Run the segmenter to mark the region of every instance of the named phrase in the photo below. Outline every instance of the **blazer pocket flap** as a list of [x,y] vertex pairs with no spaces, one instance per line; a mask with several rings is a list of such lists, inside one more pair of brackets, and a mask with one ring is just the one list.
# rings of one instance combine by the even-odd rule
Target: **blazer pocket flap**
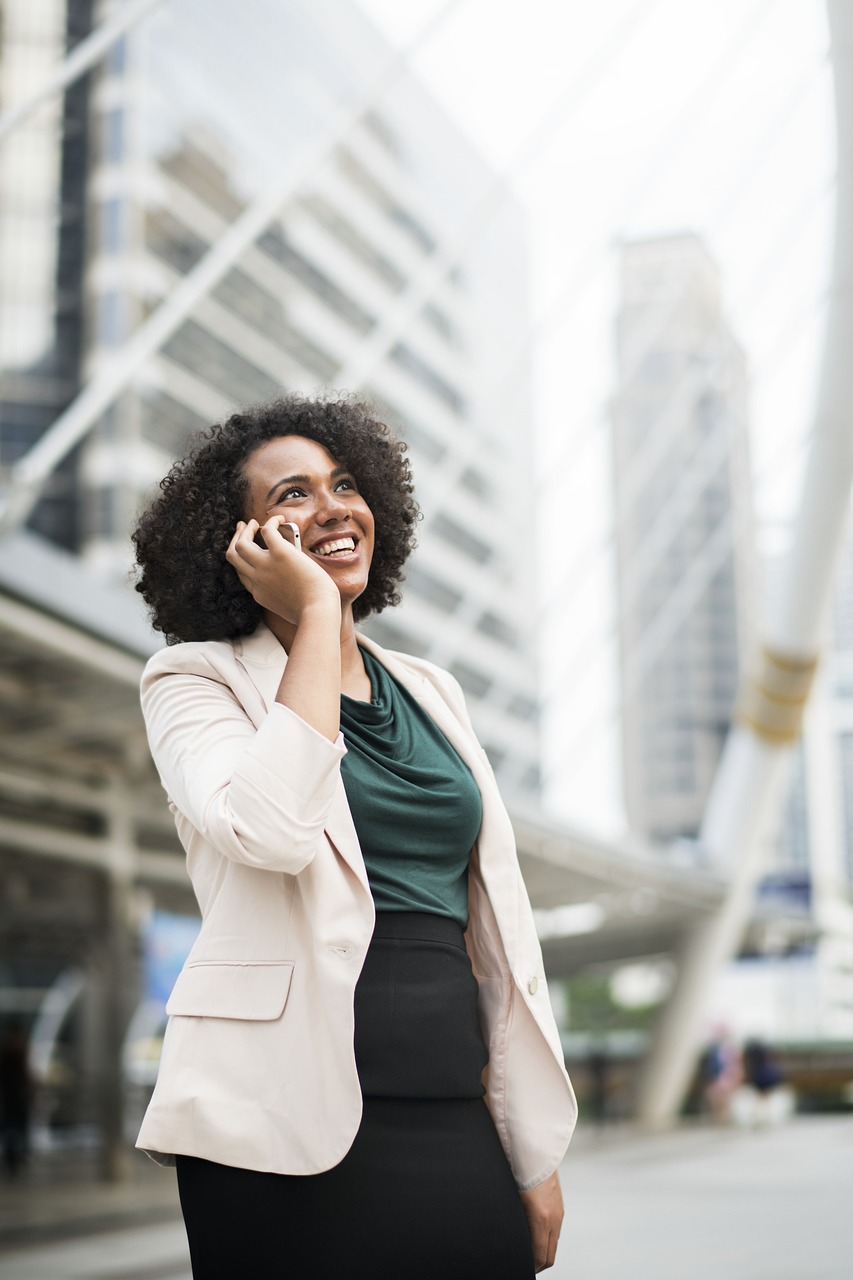
[[271,1021],[281,1016],[288,997],[293,968],[293,962],[191,962],[180,974],[166,1006],[166,1012],[171,1016],[209,1017],[245,1020]]

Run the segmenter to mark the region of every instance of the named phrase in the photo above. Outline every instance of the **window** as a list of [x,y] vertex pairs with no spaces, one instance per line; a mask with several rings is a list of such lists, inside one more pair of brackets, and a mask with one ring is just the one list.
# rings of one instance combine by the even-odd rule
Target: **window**
[[460,482],[463,487],[480,498],[487,501],[492,497],[493,490],[491,484],[481,472],[469,466],[461,476]]
[[185,274],[203,257],[209,247],[208,242],[165,209],[152,209],[146,213],[145,234],[146,244],[150,251],[174,268],[180,274]]
[[424,306],[422,313],[422,318],[432,328],[450,345],[455,345],[457,341],[457,334],[455,328],[446,312],[433,303],[429,303]]
[[492,680],[481,671],[458,659],[451,666],[450,670],[465,692],[477,698],[483,698],[488,692],[492,685]]
[[405,276],[390,259],[372,244],[356,227],[328,202],[319,195],[313,194],[304,197],[301,202],[326,229],[359,260],[372,271],[394,292],[400,292],[405,284]]
[[162,391],[153,389],[146,392],[141,405],[141,431],[144,439],[174,456],[182,452],[189,435],[208,426],[208,422],[186,406]]
[[112,75],[120,76],[124,73],[126,62],[126,42],[124,38],[120,38],[113,43],[108,52],[106,58],[106,64],[109,71]]
[[126,327],[124,297],[116,290],[109,290],[100,296],[98,301],[97,322],[98,341],[103,346],[116,346],[124,339]]
[[193,372],[218,390],[232,403],[248,402],[276,394],[280,389],[279,383],[213,335],[194,320],[188,320],[168,341],[163,348],[165,354]]
[[447,613],[451,613],[456,609],[463,599],[463,593],[457,590],[417,565],[412,565],[406,573],[406,582],[417,595],[435,605]]
[[356,186],[396,224],[421,251],[426,254],[432,253],[436,246],[436,242],[429,232],[413,214],[400,206],[396,199],[367,169],[347,148],[339,147],[336,154],[339,167],[348,180]]
[[233,188],[227,170],[216,160],[184,137],[173,151],[161,159],[160,166],[168,175],[228,221],[232,221],[245,206],[244,202]]
[[103,252],[110,254],[119,252],[123,246],[124,236],[124,206],[122,201],[116,198],[109,198],[102,203],[100,213],[100,224],[101,230],[100,247]]
[[541,777],[541,772],[538,766],[533,765],[527,767],[522,775],[520,783],[520,791],[524,793],[531,793],[534,795],[538,795],[541,789],[542,782]]
[[406,420],[404,432],[407,441],[423,458],[432,463],[436,463],[446,455],[446,449],[433,435],[409,418]]
[[538,711],[538,703],[534,699],[524,695],[515,694],[511,699],[508,705],[508,712],[511,716],[520,720],[533,720]]
[[490,611],[485,611],[478,620],[476,625],[478,630],[508,648],[517,650],[520,646],[520,639],[517,629],[504,619]]
[[396,343],[389,356],[393,361],[412,375],[435,396],[441,400],[455,413],[461,416],[465,414],[467,406],[463,395],[405,343]]
[[104,160],[108,163],[117,163],[122,159],[124,147],[124,122],[122,110],[118,108],[113,108],[104,113],[102,120],[102,147]]
[[290,244],[280,226],[275,226],[263,234],[258,241],[258,247],[285,268],[289,273],[329,306],[347,323],[361,333],[368,333],[375,325],[375,318],[361,307],[352,297],[341,289],[320,269]]
[[214,298],[271,341],[280,341],[284,329],[284,309],[280,300],[238,268],[233,268],[212,291]]
[[492,556],[492,550],[490,546],[464,528],[449,516],[441,513],[434,519],[433,528],[437,535],[478,563],[484,563]]
[[368,635],[381,645],[392,650],[398,650],[411,655],[422,657],[427,655],[428,646],[405,630],[397,625],[382,618],[377,619],[371,618],[365,629]]

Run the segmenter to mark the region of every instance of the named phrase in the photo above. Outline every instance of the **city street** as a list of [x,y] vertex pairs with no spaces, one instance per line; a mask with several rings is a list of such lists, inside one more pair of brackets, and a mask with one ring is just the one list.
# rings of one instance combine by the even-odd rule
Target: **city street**
[[[853,1118],[802,1118],[778,1130],[751,1132],[697,1128],[654,1137],[635,1135],[626,1130],[581,1131],[563,1170],[568,1217],[553,1280],[761,1280],[849,1280],[853,1243]],[[191,1280],[182,1223],[174,1221],[92,1234],[0,1253],[2,1280]]]

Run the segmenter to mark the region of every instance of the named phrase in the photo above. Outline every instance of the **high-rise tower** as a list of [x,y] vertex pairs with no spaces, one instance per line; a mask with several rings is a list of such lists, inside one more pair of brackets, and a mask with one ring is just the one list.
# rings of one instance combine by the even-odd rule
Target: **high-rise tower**
[[612,422],[625,799],[630,825],[635,832],[659,841],[696,834],[733,709],[748,627],[751,569],[751,515],[745,361],[724,314],[718,270],[699,238],[687,234],[625,244],[621,252],[621,299],[617,331],[618,379]]

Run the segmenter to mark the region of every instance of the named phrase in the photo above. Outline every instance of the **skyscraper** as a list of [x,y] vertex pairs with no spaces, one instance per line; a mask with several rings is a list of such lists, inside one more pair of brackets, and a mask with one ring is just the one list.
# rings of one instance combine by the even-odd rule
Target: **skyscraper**
[[[84,355],[84,298],[90,134],[90,76],[83,76],[44,104],[0,144],[0,472],[18,460],[80,390]],[[94,0],[5,0],[0,11],[0,110],[27,99],[46,83],[68,50],[91,31]],[[31,519],[32,526],[68,548],[80,542],[78,454],[72,453],[52,474]]]
[[[506,380],[524,346],[526,307],[524,228],[519,209],[508,195],[473,239],[464,232],[472,211],[495,186],[494,174],[410,73],[403,71],[321,155],[265,228],[233,258],[226,271],[152,357],[143,361],[81,446],[72,476],[73,511],[46,529],[106,576],[127,574],[129,529],[143,494],[161,477],[190,434],[248,402],[288,390],[311,393],[341,386],[389,312],[450,246],[466,241],[461,260],[439,273],[413,320],[393,336],[354,383],[407,438],[425,518],[400,610],[367,627],[380,641],[436,660],[453,670],[467,693],[477,725],[507,793],[533,799],[539,784],[532,581],[509,525],[530,530],[530,441],[526,379]],[[40,400],[38,419],[23,435],[31,444],[85,380],[122,355],[129,337],[253,206],[300,166],[304,153],[330,132],[338,113],[384,77],[393,53],[351,0],[320,0],[312,5],[246,0],[238,13],[224,0],[171,0],[135,24],[91,76],[83,133],[53,124],[51,165],[35,176],[40,200],[49,210],[40,251],[64,262],[50,223],[64,203],[63,174],[73,169],[86,258],[74,258],[86,293],[76,303],[78,349],[60,332],[60,305],[69,292],[45,279],[45,331],[37,354],[15,365],[17,387]],[[0,224],[0,252],[14,289],[0,300],[0,320],[15,337],[8,299],[26,294],[31,285],[15,256],[16,227]],[[43,362],[69,356],[69,374],[59,398],[44,398]],[[4,391],[5,457],[12,462],[17,421]],[[78,22],[92,18],[88,0],[50,6]],[[5,185],[13,190],[25,157],[10,160]],[[98,22],[118,8],[107,1],[96,8]]]
[[696,835],[732,713],[749,626],[752,543],[745,360],[725,317],[718,270],[698,236],[687,234],[625,244],[621,251],[621,298],[617,329],[618,386],[611,411],[625,798],[631,829],[656,841]]

